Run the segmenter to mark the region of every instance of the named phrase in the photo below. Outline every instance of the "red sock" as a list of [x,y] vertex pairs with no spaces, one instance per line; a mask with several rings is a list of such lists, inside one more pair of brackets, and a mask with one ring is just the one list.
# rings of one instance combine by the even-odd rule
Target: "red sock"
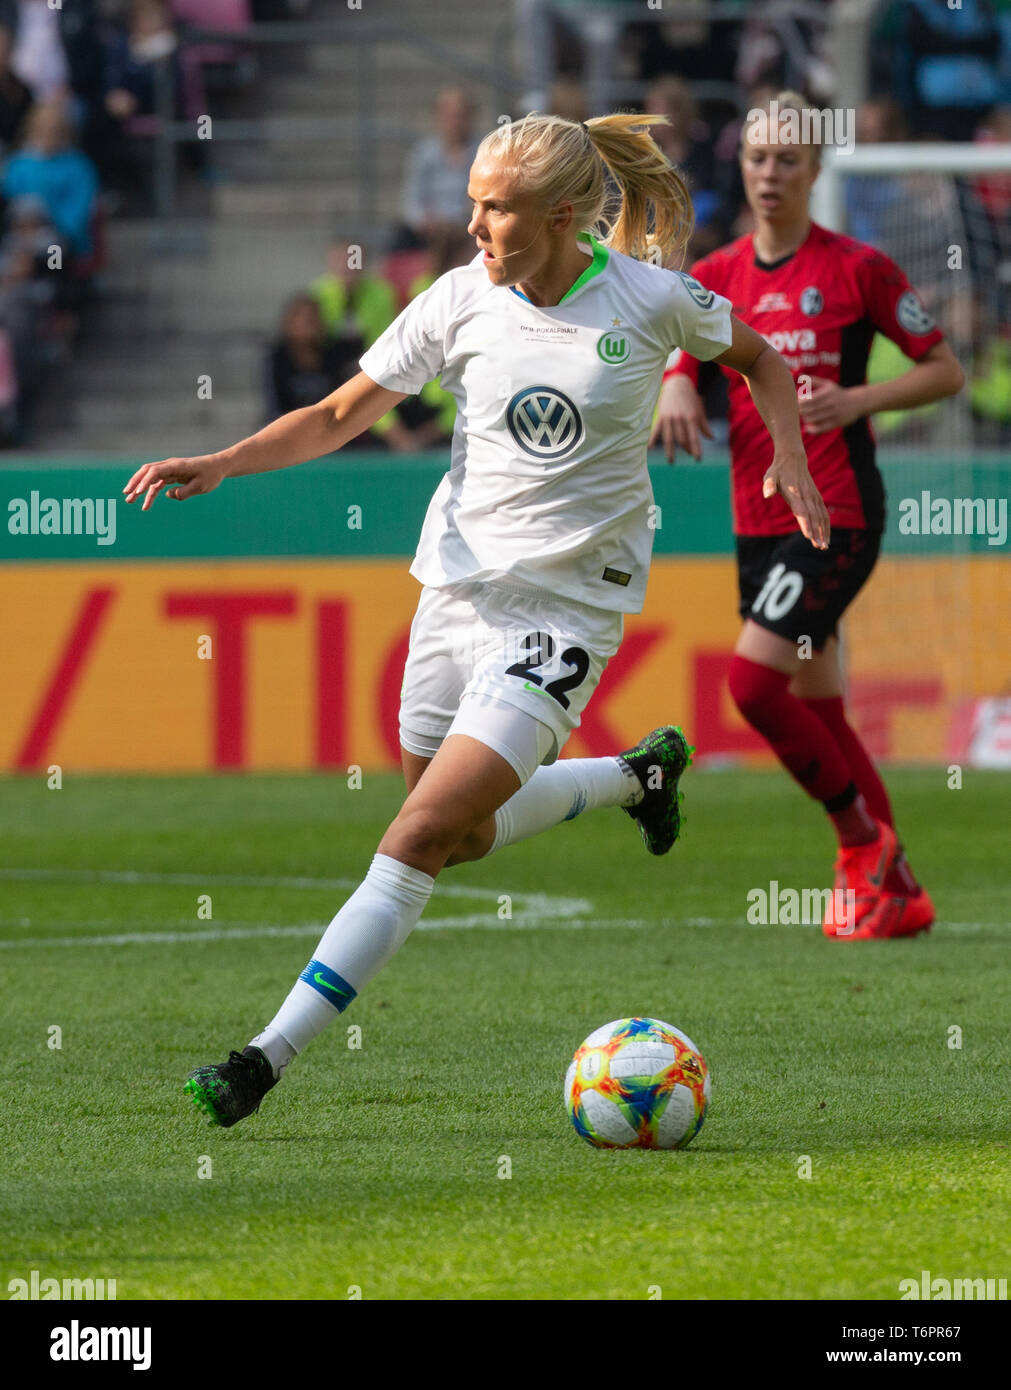
[[827,726],[804,702],[788,693],[789,676],[735,654],[730,666],[729,689],[744,718],[766,739],[788,771],[810,796],[824,803],[843,844],[867,843],[875,839],[879,832],[853,779],[845,757]]
[[852,778],[865,798],[869,810],[874,817],[894,828],[893,814],[886,789],[864,745],[847,720],[842,697],[806,699],[802,702],[826,725],[845,758]]
[[[837,832],[841,846],[845,847],[870,843],[878,839],[880,832],[878,824],[870,814],[863,796],[858,790],[856,796],[850,804],[837,811],[831,810],[831,804],[826,801],[826,808]],[[855,784],[851,784],[856,791]]]
[[[823,722],[832,734],[846,759],[853,779],[866,801],[869,811],[877,820],[884,821],[894,828],[894,819],[887,791],[863,743],[846,718],[844,702],[841,697],[818,698],[803,701]],[[901,851],[885,879],[884,887],[887,892],[907,896],[915,896],[921,888]]]

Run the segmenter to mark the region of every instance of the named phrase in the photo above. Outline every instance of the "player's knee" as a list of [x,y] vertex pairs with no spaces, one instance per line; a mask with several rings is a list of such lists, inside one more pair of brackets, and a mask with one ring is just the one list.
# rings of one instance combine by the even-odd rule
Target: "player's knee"
[[484,857],[490,847],[488,837],[477,830],[464,835],[454,848],[446,861],[446,867],[452,867],[461,863],[472,862]]
[[456,824],[438,808],[419,807],[403,810],[390,827],[387,839],[393,841],[402,852],[416,858],[441,857],[445,862],[459,843],[466,829]]

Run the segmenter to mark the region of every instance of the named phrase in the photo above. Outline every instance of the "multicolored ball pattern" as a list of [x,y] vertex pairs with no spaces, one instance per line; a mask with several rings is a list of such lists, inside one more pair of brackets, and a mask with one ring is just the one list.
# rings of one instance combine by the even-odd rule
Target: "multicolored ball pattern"
[[576,1132],[598,1148],[683,1149],[701,1129],[709,1102],[710,1082],[707,1065],[694,1043],[676,1027],[652,1018],[637,1017],[617,1020],[593,1031],[576,1052],[565,1077],[565,1102]]

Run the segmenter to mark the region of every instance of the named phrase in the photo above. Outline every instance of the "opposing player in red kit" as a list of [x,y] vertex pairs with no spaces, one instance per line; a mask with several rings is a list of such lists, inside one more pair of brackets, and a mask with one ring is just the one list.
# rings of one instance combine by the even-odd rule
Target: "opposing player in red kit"
[[[785,92],[765,111],[750,112],[742,133],[740,167],[756,230],[693,265],[700,292],[715,291],[731,300],[736,315],[772,342],[794,374],[810,471],[829,509],[832,528],[829,549],[817,551],[800,537],[792,512],[764,481],[773,447],[743,379],[728,372],[733,508],[743,626],[731,665],[728,685],[738,708],[808,794],[824,805],[839,837],[835,887],[855,894],[855,909],[840,920],[830,905],[822,929],[837,940],[908,936],[930,928],[935,912],[928,894],[917,882],[897,840],[889,798],[874,763],[846,717],[838,644],[838,620],[872,573],[885,523],[885,498],[868,417],[876,411],[916,407],[956,393],[965,381],[959,364],[903,273],[885,254],[811,222],[807,201],[820,167],[820,147],[790,140],[803,99]],[[677,446],[699,458],[701,434],[712,437],[697,388],[700,363],[682,351],[665,374],[653,439],[662,441],[671,462]],[[890,382],[866,384],[866,363],[875,330],[894,340],[915,365]]]

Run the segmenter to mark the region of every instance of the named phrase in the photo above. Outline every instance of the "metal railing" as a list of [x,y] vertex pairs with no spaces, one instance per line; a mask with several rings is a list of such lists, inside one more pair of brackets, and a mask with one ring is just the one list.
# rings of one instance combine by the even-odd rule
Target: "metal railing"
[[[499,110],[505,111],[525,84],[499,60],[484,62],[468,57],[408,24],[367,19],[351,11],[348,20],[333,22],[265,22],[239,32],[179,26],[180,52],[190,45],[219,43],[233,50],[280,45],[354,45],[353,111],[331,117],[265,116],[250,119],[213,116],[213,141],[246,142],[260,140],[295,141],[332,136],[351,142],[355,151],[357,221],[363,229],[374,227],[377,219],[375,176],[376,149],[379,141],[411,142],[418,138],[417,126],[371,114],[383,104],[381,54],[390,45],[403,45],[433,67],[433,86],[457,81],[478,86],[493,95]],[[176,216],[179,146],[197,139],[193,120],[177,118],[172,58],[155,64],[156,119],[152,130],[153,201],[157,220],[166,225]],[[489,33],[490,53],[503,53],[512,32],[512,17],[507,11]],[[391,94],[389,106],[396,107],[395,94]]]

